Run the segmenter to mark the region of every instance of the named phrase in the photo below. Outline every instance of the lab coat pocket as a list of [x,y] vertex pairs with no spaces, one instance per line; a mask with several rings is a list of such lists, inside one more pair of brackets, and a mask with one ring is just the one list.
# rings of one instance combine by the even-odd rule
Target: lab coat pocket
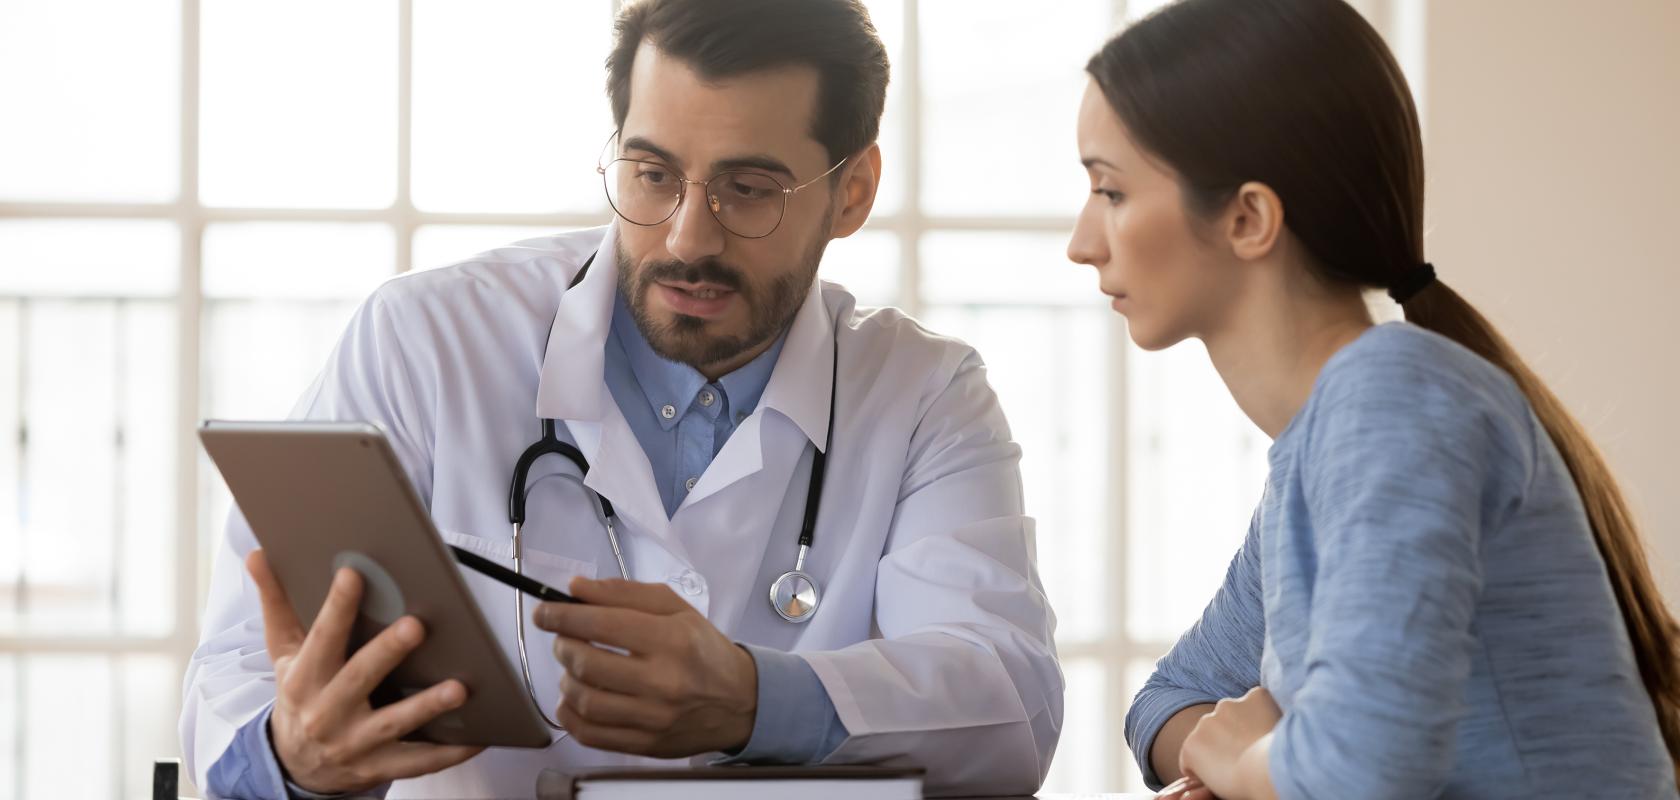
[[[516,672],[520,671],[521,661],[515,624],[515,589],[464,567],[460,572],[503,652]],[[552,716],[559,703],[560,668],[553,654],[554,636],[532,623],[532,615],[540,601],[525,595],[523,606],[524,613],[518,624],[523,625],[532,686],[538,704]],[[523,553],[523,574],[564,592],[574,576],[593,578],[596,573],[596,564],[526,547]],[[512,538],[491,539],[448,530],[441,533],[445,541],[512,568]]]

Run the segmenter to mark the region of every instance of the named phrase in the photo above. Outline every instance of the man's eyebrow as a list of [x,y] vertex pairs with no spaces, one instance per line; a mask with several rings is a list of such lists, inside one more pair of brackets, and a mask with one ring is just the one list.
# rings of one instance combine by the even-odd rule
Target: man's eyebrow
[[668,151],[643,137],[634,136],[623,141],[622,145],[624,150],[638,150],[646,152],[680,169],[682,166],[681,161]]
[[[714,165],[717,172],[752,169],[781,174],[791,179],[795,177],[793,172],[783,161],[762,153],[724,158]],[[682,161],[669,151],[642,136],[633,136],[623,140],[623,149],[641,151],[651,155],[679,169],[684,169]]]
[[745,169],[754,169],[782,174],[791,179],[795,177],[791,169],[781,161],[767,155],[747,155],[720,160],[717,164],[718,171],[725,171]]

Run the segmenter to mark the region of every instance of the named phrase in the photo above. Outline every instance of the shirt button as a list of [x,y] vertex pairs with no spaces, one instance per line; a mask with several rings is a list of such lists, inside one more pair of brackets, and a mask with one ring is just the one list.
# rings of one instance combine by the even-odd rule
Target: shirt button
[[676,410],[674,406],[670,404],[666,404],[661,408],[660,413],[663,418],[668,420],[674,418],[676,414]]
[[692,491],[696,485],[698,479],[695,477],[690,477],[685,482],[685,487],[687,491]]
[[716,396],[711,390],[704,390],[700,392],[698,399],[702,406],[709,407],[716,401]]
[[686,570],[671,581],[682,591],[691,596],[699,595],[705,591],[705,580],[692,570]]

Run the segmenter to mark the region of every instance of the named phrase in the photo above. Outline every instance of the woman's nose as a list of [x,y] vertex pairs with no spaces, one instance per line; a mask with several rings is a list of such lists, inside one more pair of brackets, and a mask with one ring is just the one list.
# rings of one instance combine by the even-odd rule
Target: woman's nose
[[1100,223],[1087,205],[1078,217],[1067,247],[1067,257],[1071,262],[1099,268],[1107,259],[1106,242],[1102,234]]

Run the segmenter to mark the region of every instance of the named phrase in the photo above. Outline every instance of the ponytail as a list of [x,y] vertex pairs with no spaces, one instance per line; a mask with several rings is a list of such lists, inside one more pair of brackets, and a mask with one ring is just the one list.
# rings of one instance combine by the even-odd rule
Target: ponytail
[[1378,32],[1345,0],[1178,0],[1151,14],[1107,43],[1088,63],[1087,69],[1137,145],[1176,173],[1188,211],[1208,217],[1250,180],[1266,184],[1283,200],[1290,231],[1311,255],[1310,266],[1328,285],[1389,289],[1409,321],[1465,346],[1512,376],[1564,460],[1581,499],[1630,639],[1643,684],[1650,695],[1667,750],[1680,771],[1680,629],[1657,590],[1629,509],[1601,454],[1563,405],[1484,318],[1436,276],[1423,258],[1425,173],[1419,115],[1404,73]]
[[1455,291],[1437,281],[1415,290],[1403,305],[1407,321],[1452,339],[1510,374],[1525,396],[1568,467],[1583,504],[1633,648],[1641,679],[1654,705],[1659,726],[1680,782],[1680,626],[1666,607],[1655,584],[1642,543],[1627,504],[1600,451],[1554,393],[1538,377],[1485,318]]

